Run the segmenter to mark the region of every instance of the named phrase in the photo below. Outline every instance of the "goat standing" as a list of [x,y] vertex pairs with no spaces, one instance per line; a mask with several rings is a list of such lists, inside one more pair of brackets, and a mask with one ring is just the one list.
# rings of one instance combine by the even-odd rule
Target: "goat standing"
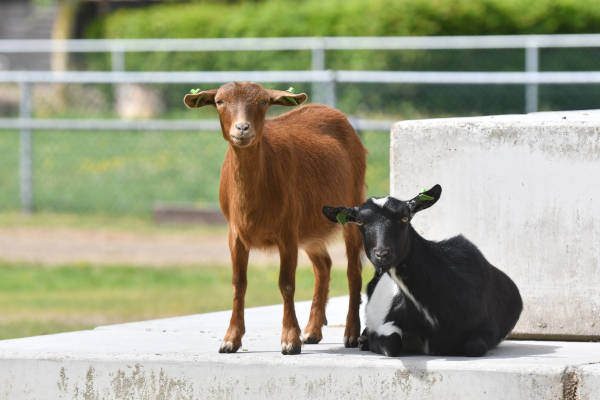
[[505,338],[515,325],[522,310],[522,301],[517,287],[508,276],[488,262],[474,244],[461,235],[439,242],[428,241],[419,235],[410,223],[414,214],[433,205],[441,196],[441,187],[438,185],[406,202],[391,197],[372,198],[359,207],[324,207],[323,212],[332,222],[342,219],[359,225],[367,255],[376,270],[374,278],[367,286],[366,327],[359,341],[360,348],[395,357],[402,352],[416,352],[428,354],[481,356]]
[[[216,89],[185,95],[184,102],[190,108],[213,105],[217,108],[224,138],[229,144],[221,172],[219,196],[221,208],[229,224],[229,244],[233,267],[233,309],[229,327],[219,352],[234,352],[238,350],[244,333],[244,298],[247,285],[247,268],[249,249],[278,247],[280,258],[279,286],[283,299],[284,311],[281,341],[283,354],[300,354],[302,341],[294,307],[295,275],[299,247],[305,250],[313,265],[315,284],[310,317],[302,338],[305,343],[318,343],[322,338],[321,327],[326,324],[325,309],[329,287],[331,260],[325,246],[326,241],[336,230],[333,224],[325,224],[321,209],[324,204],[342,204],[350,206],[364,202],[366,153],[357,134],[342,113],[326,106],[317,104],[306,105],[272,119],[265,118],[268,107],[272,105],[294,106],[306,101],[307,95],[266,89],[255,83],[233,82]],[[362,246],[359,231],[354,227],[344,227],[344,236],[347,252],[350,299],[344,341],[345,347],[356,347],[360,331],[359,311],[361,283],[361,268],[360,253]]]

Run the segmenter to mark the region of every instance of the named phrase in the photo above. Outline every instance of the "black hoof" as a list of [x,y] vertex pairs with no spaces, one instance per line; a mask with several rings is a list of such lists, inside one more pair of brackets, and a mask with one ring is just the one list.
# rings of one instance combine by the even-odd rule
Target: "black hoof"
[[311,337],[304,338],[303,341],[304,344],[317,344],[319,343],[321,339],[320,339],[316,336],[309,336]]
[[358,339],[358,346],[361,351],[367,351],[371,349],[369,349],[368,336],[364,335],[361,335]]
[[240,346],[237,346],[233,344],[234,343],[227,341],[229,342],[223,342],[219,350],[219,353],[236,353]]
[[300,354],[301,352],[301,345],[290,343],[284,343],[286,342],[282,343],[282,354],[285,355],[293,355]]

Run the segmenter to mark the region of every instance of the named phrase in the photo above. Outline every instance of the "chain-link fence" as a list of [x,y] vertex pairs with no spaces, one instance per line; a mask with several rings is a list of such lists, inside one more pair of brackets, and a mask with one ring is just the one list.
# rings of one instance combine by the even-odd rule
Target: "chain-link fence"
[[[84,212],[143,215],[149,213],[155,203],[192,203],[200,205],[216,205],[218,201],[218,185],[220,168],[227,146],[219,132],[142,132],[120,131],[39,131],[34,133],[34,209],[43,211]],[[0,146],[3,156],[0,162],[0,203],[3,209],[16,209],[20,208],[19,191],[19,132],[4,131],[0,136]],[[362,132],[363,141],[369,152],[368,184],[372,194],[388,193],[389,188],[388,165],[389,135],[384,132]]]
[[[69,79],[5,79],[0,85],[0,137],[0,209],[16,210],[22,207],[23,187],[23,133],[32,127],[16,123],[23,114],[23,82],[27,81],[31,121],[66,122],[59,129],[48,126],[31,131],[31,172],[33,209],[47,211],[146,215],[158,202],[189,203],[213,206],[217,204],[219,171],[227,146],[218,130],[215,109],[186,110],[182,97],[193,87],[209,88],[219,86],[218,77],[202,83],[202,77],[187,81],[176,72],[154,72],[162,75],[158,81],[139,79],[129,82],[126,75],[116,83],[96,78],[69,84]],[[206,52],[193,51],[132,53],[123,58],[123,49],[111,57],[93,52],[71,54],[70,65],[77,70],[111,68],[133,71],[177,71],[205,69],[235,71],[267,70],[270,65],[289,72],[284,79],[256,79],[267,87],[283,89],[294,86],[296,92],[307,92],[310,99],[331,103],[351,117],[369,151],[367,178],[370,195],[382,195],[389,191],[389,129],[393,120],[433,117],[520,113],[533,103],[538,110],[558,110],[599,108],[600,80],[596,71],[600,58],[600,42],[580,48],[535,48],[533,62],[524,48],[484,49],[457,48],[451,37],[437,46],[450,48],[351,50],[320,47],[313,49],[272,49],[267,52],[248,51]],[[125,126],[108,126],[115,121],[137,125],[130,130]],[[364,121],[383,121],[379,126],[364,124]],[[215,127],[208,129],[198,121],[208,121]],[[188,124],[174,131],[169,124]],[[288,110],[276,106],[271,114]],[[17,72],[4,71],[4,78]],[[88,126],[81,128],[81,121],[88,121]],[[313,75],[302,75],[301,68]]]

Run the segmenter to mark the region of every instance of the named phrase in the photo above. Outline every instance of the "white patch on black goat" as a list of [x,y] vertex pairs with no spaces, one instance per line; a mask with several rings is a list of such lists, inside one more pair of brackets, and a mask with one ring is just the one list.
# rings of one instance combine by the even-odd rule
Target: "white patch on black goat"
[[389,269],[389,273],[398,286],[402,291],[405,296],[413,303],[419,312],[421,312],[431,327],[435,328],[439,324],[436,318],[431,316],[426,308],[422,304],[417,301],[413,295],[408,289],[405,284],[402,280],[397,274],[396,267]]
[[380,207],[381,208],[383,208],[389,199],[389,196],[385,196],[387,197],[376,198],[372,198],[373,203]]
[[399,293],[399,288],[389,276],[388,274],[383,274],[377,284],[366,306],[365,315],[366,313],[366,324],[369,331],[375,332],[383,325],[388,314],[391,308],[394,297]]

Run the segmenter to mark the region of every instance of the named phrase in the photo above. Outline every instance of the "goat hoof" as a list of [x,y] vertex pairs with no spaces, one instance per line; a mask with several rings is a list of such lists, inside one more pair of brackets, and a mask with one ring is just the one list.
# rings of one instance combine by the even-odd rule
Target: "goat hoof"
[[315,336],[311,336],[306,338],[303,341],[303,343],[308,344],[317,344],[322,340]]
[[357,338],[351,336],[349,337],[344,337],[344,346],[347,348],[353,348],[358,347],[358,342]]
[[235,353],[239,349],[240,345],[235,345],[230,341],[226,341],[228,342],[223,342],[219,350],[219,353]]
[[299,344],[289,343],[283,342],[282,345],[282,354],[287,355],[291,355],[300,354],[301,352],[301,345]]
[[359,349],[362,351],[368,351],[369,349],[368,336],[364,335],[361,335],[357,340]]
[[305,334],[304,333],[301,337],[302,342],[305,344],[318,344],[321,340],[322,339],[315,335],[310,336]]

